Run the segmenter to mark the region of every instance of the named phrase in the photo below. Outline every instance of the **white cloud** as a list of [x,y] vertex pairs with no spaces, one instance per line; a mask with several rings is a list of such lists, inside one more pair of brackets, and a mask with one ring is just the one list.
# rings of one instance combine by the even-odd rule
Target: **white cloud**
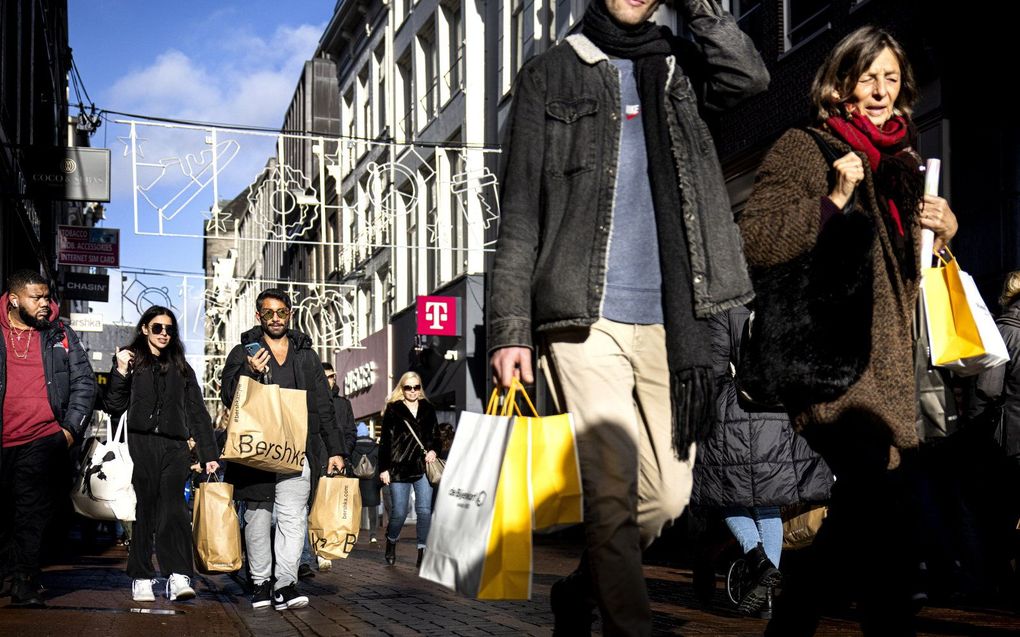
[[[261,37],[245,26],[238,26],[232,31],[220,31],[204,50],[187,51],[171,48],[160,53],[147,65],[125,74],[111,85],[105,103],[111,110],[174,119],[276,128],[281,126],[305,61],[313,55],[324,25],[279,26],[269,37]],[[220,199],[234,197],[256,176],[273,150],[272,138],[238,135],[241,152],[220,176]],[[146,140],[141,146],[145,161],[156,161],[200,152],[206,148],[202,133],[140,126],[138,134]],[[114,144],[114,189],[122,196],[131,196],[130,159],[123,157],[123,144]],[[172,190],[161,193],[160,201],[165,203],[187,179],[179,170],[172,169],[161,183]],[[201,212],[208,211],[212,201],[212,192],[205,192],[193,202]],[[110,136],[127,137],[127,126],[113,124],[110,130]],[[142,204],[139,211],[141,219],[155,218],[155,210]],[[152,169],[142,169],[141,181],[152,175]]]
[[324,25],[302,25],[294,27],[280,25],[269,38],[259,37],[244,26],[221,36],[208,51],[200,54],[173,49],[162,52],[149,64],[118,79],[110,88],[108,103],[115,110],[179,119],[188,119],[273,127],[280,125],[304,63],[314,52]]

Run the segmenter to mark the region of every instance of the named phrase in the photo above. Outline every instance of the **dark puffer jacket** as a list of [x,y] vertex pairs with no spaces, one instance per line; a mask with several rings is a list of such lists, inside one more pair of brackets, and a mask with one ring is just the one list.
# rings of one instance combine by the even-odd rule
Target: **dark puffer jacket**
[[1013,301],[996,321],[1010,356],[1010,360],[1005,364],[982,373],[977,379],[977,399],[973,401],[970,413],[971,418],[982,416],[994,419],[995,437],[1007,455],[1020,464],[1020,299]]
[[719,420],[711,437],[698,447],[691,503],[707,507],[788,505],[800,503],[822,502],[828,500],[833,477],[827,465],[792,428],[787,415],[781,412],[747,411],[741,405],[731,369],[731,362],[735,363],[740,339],[749,311],[742,306],[711,318],[713,334],[714,366],[718,385],[717,410]]
[[379,456],[379,472],[389,471],[391,482],[416,482],[424,473],[424,451],[409,431],[408,424],[413,427],[425,450],[436,451],[439,444],[438,425],[435,408],[425,399],[418,401],[417,417],[412,414],[402,400],[388,404],[383,416],[383,420]]
[[[97,388],[94,372],[84,349],[77,334],[60,320],[54,320],[49,328],[40,332],[41,354],[48,399],[55,418],[63,429],[71,433],[75,441],[81,441],[92,414]],[[5,399],[7,386],[6,365],[6,342],[0,337],[0,437],[3,429],[2,405]],[[0,296],[0,307],[7,308],[10,299],[7,292]],[[50,303],[51,316],[59,316],[57,305]],[[6,312],[0,314],[0,320],[7,324]]]

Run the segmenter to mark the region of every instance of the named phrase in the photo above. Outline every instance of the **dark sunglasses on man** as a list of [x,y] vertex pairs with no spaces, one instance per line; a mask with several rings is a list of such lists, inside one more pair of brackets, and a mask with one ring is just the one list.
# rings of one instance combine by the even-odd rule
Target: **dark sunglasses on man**
[[270,309],[266,309],[259,312],[259,316],[264,321],[271,321],[274,315],[281,319],[287,319],[291,314],[291,310],[286,308],[281,308],[274,310]]
[[165,329],[166,334],[171,337],[175,335],[175,328],[171,325],[167,325],[159,323],[154,323],[149,326],[150,331],[154,334],[158,335],[162,334]]

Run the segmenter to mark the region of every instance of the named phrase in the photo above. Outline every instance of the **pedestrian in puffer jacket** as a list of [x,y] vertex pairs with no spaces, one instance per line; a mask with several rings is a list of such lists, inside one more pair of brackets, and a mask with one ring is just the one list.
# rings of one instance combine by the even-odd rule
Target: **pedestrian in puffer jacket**
[[780,506],[822,502],[828,499],[833,477],[827,465],[792,428],[787,413],[757,409],[741,396],[734,375],[741,337],[749,315],[748,308],[738,307],[711,318],[716,381],[719,391],[716,401],[718,422],[710,438],[698,447],[691,504],[719,509],[727,526],[739,542],[750,566],[758,568],[760,585],[751,589],[738,604],[738,610],[747,614],[757,613],[766,602],[767,588],[778,583],[781,577],[778,570],[783,540]]
[[134,601],[154,601],[153,586],[156,574],[152,564],[153,547],[162,571],[168,575],[167,596],[171,601],[191,599],[196,595],[190,584],[193,573],[193,539],[191,521],[184,498],[184,487],[192,465],[188,439],[194,438],[200,462],[209,475],[217,470],[219,453],[215,443],[211,420],[204,406],[201,391],[194,371],[186,361],[175,315],[167,308],[153,305],[142,315],[136,327],[134,342],[117,353],[106,399],[106,409],[114,419],[127,412],[128,445],[134,465],[132,483],[137,497],[136,516],[126,572],[133,578],[132,592]]

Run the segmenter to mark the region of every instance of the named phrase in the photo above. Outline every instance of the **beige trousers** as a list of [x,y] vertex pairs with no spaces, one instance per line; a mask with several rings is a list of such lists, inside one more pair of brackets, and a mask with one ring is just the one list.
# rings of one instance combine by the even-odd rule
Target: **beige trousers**
[[692,486],[693,444],[687,461],[677,460],[672,448],[671,407],[663,325],[631,325],[600,319],[591,328],[558,332],[547,338],[547,351],[541,363],[560,408],[575,416],[585,501],[586,556],[581,569],[590,572],[592,591],[600,606],[605,634],[651,634],[651,615],[641,567],[641,553],[683,510],[689,500]]

